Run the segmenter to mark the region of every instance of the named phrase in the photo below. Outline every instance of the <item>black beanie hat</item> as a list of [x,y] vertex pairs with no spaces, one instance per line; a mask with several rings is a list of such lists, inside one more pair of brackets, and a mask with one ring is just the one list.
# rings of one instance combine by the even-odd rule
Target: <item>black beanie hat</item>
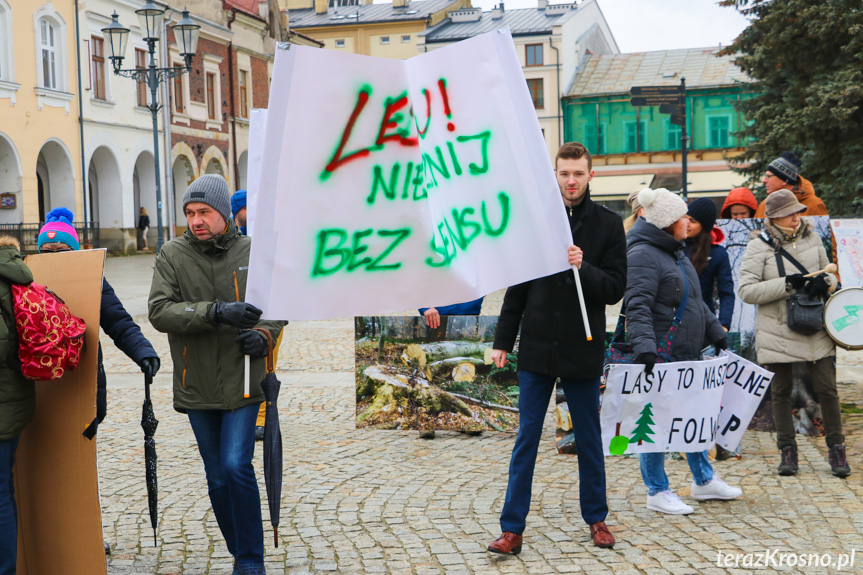
[[766,169],[782,180],[789,184],[796,184],[798,180],[799,170],[802,164],[801,160],[792,152],[786,151],[770,163]]
[[701,225],[703,230],[709,233],[714,226],[717,216],[717,209],[713,200],[708,198],[698,198],[689,203],[688,208],[688,215],[698,221]]

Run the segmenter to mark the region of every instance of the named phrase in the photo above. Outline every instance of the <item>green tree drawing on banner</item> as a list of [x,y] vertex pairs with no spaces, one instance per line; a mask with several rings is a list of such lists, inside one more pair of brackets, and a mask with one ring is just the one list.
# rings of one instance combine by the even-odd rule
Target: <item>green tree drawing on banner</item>
[[650,426],[655,424],[652,418],[652,403],[648,403],[644,407],[636,423],[636,427],[633,431],[629,443],[636,443],[641,446],[643,441],[650,443],[655,443],[649,436],[653,435],[654,433]]

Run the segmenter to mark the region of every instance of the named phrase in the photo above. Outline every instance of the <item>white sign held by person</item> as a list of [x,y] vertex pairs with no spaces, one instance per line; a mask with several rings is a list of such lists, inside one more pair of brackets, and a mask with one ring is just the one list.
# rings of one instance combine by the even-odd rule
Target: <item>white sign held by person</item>
[[725,371],[725,383],[718,420],[717,444],[729,450],[735,450],[762,400],[773,377],[773,373],[731,352],[725,352],[728,362]]
[[856,287],[863,287],[863,220],[857,219],[834,219],[830,222],[836,243],[838,264],[841,275],[843,288]]
[[657,452],[698,452],[709,448],[716,443],[732,449],[738,445],[772,378],[772,373],[734,354],[726,352],[721,356],[701,361],[656,364],[651,375],[645,374],[643,365],[629,365],[617,364],[610,366],[603,398],[601,416],[603,445],[606,455]]
[[495,31],[403,61],[354,55],[293,45],[277,51],[257,185],[252,206],[254,233],[246,300],[263,309],[266,318],[293,320],[318,319],[397,312],[413,308],[461,303],[517,283],[569,269],[566,250],[571,238],[553,169],[509,31]]
[[602,439],[606,455],[673,451],[684,452],[704,451],[714,444],[718,422],[719,407],[725,381],[724,372],[727,361],[724,356],[708,360],[688,362],[656,363],[651,375],[645,374],[643,365],[611,365],[607,378],[601,409]]
[[253,231],[254,225],[254,212],[253,207],[257,200],[257,192],[259,184],[263,142],[265,131],[267,109],[257,109],[251,109],[249,132],[249,147],[247,155],[247,235],[254,237]]

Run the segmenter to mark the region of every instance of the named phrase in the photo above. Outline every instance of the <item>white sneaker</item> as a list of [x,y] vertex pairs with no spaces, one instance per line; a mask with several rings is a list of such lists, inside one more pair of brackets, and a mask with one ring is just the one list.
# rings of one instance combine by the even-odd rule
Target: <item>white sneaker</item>
[[740,497],[743,493],[740,488],[730,486],[718,477],[714,476],[712,480],[704,485],[700,486],[693,482],[691,489],[691,497],[697,500],[711,500],[715,499],[724,500],[730,500]]
[[690,506],[682,502],[676,494],[671,490],[666,490],[653,495],[648,495],[646,508],[663,513],[677,515],[687,515],[693,513],[694,509]]

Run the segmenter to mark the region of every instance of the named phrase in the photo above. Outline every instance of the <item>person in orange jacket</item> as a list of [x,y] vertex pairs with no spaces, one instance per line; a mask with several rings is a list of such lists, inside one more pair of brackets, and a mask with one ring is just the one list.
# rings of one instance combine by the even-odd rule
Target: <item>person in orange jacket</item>
[[747,187],[739,187],[731,190],[724,202],[719,217],[722,219],[744,219],[753,217],[758,208],[758,203],[753,193]]
[[[799,175],[799,169],[802,163],[794,153],[786,151],[782,153],[780,157],[772,161],[766,169],[763,181],[768,195],[782,189],[787,189],[793,192],[800,203],[807,207],[806,216],[824,216],[829,215],[827,208],[823,201],[816,196],[812,183]],[[757,208],[754,218],[765,218],[766,198]]]

